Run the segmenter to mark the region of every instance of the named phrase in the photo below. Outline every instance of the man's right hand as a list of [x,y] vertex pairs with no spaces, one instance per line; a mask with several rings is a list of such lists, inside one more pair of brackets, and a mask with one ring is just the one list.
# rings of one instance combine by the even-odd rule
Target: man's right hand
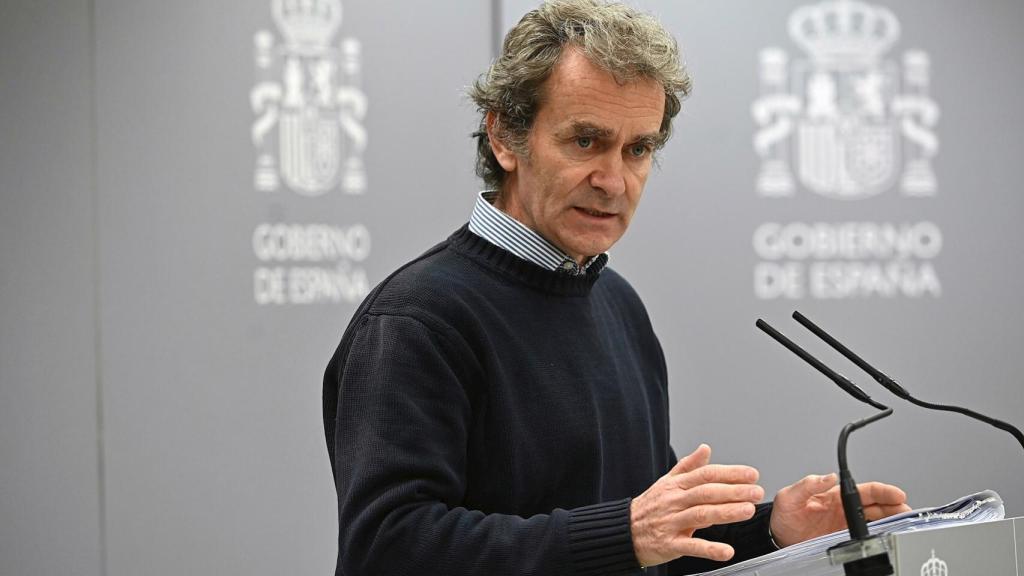
[[641,566],[654,566],[686,555],[722,561],[730,559],[735,551],[730,545],[692,537],[695,531],[709,526],[740,521],[751,518],[755,512],[755,504],[764,498],[764,489],[756,483],[760,474],[755,468],[741,465],[710,465],[711,448],[702,443],[694,452],[683,458],[666,474],[631,502],[631,532],[636,556]]

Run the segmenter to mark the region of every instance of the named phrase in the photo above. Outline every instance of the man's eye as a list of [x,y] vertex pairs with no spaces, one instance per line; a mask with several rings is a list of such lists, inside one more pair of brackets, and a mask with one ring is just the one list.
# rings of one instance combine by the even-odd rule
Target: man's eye
[[591,147],[593,142],[591,137],[578,137],[577,142],[578,146],[583,149],[587,149]]
[[640,157],[644,156],[650,152],[647,146],[643,144],[634,144],[631,148],[631,153],[636,157]]

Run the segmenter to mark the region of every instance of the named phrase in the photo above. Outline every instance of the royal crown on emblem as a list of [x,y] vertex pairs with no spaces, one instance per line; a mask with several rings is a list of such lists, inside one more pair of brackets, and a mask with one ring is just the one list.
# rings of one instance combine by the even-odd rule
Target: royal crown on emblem
[[931,558],[922,565],[920,573],[920,576],[948,576],[948,570],[946,562],[936,557],[934,549],[931,552]]
[[829,0],[818,4],[805,6],[792,13],[788,23],[791,38],[816,60],[835,64],[875,61],[898,40],[900,33],[899,22],[890,10],[854,0]]
[[272,11],[273,17],[290,48],[303,53],[320,52],[329,46],[341,23],[342,15],[342,8],[340,0],[272,0]]

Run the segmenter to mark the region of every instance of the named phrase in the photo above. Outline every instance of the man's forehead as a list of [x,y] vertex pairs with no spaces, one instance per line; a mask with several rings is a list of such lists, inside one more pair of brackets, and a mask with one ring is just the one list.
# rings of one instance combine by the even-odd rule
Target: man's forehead
[[591,123],[600,128],[608,128],[622,120],[649,121],[656,122],[655,128],[659,127],[665,104],[664,90],[656,80],[644,77],[626,81],[619,81],[609,72],[594,64],[576,48],[569,48],[562,56],[546,83],[542,107],[546,104],[557,110],[559,118],[558,123]]

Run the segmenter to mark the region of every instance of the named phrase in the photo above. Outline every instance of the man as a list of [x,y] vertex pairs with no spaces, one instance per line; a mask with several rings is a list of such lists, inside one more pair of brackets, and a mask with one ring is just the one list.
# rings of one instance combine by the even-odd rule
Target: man
[[[667,378],[663,353],[638,295],[607,265],[606,251],[623,235],[637,206],[656,150],[665,142],[690,82],[681,68],[675,42],[656,21],[629,8],[586,0],[551,2],[529,13],[507,36],[501,56],[471,93],[483,113],[478,170],[494,192],[481,194],[468,225],[386,279],[357,310],[325,374],[325,430],[339,499],[339,574],[604,574],[613,573],[682,574],[706,570],[844,527],[834,476],[809,476],[778,493],[773,504],[757,504],[765,496],[753,467],[713,465],[706,444],[678,461],[669,445]],[[896,487],[875,483],[861,486],[867,515],[871,519],[906,510],[905,495]]]

